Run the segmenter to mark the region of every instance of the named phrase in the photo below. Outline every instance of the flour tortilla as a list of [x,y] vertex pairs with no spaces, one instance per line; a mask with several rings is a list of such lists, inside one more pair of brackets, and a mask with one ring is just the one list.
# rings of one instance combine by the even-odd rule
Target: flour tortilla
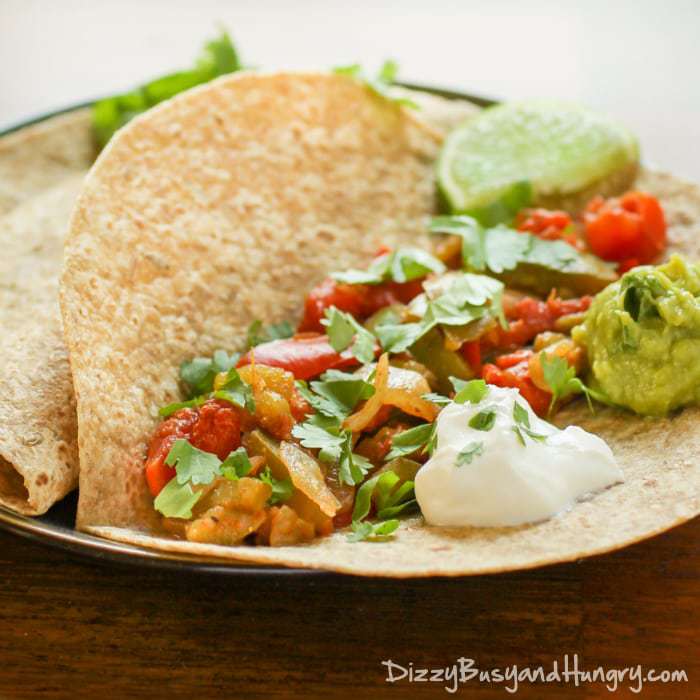
[[[580,404],[563,415],[608,439],[626,474],[626,482],[545,523],[515,528],[431,528],[417,518],[405,521],[391,541],[349,543],[342,531],[308,545],[274,548],[193,544],[154,536],[155,514],[143,475],[143,451],[158,419],[157,407],[178,398],[177,367],[184,358],[238,345],[250,321],[259,317],[270,323],[299,316],[305,291],[329,270],[364,263],[378,243],[417,242],[433,206],[433,167],[438,138],[409,114],[372,96],[360,87],[335,75],[230,76],[174,99],[135,121],[118,135],[93,168],[74,213],[67,243],[61,302],[78,400],[81,465],[78,527],[104,537],[158,549],[229,560],[321,568],[357,574],[402,577],[473,574],[526,568],[609,551],[648,537],[696,516],[700,510],[700,413],[692,408],[671,419],[655,421],[603,409],[591,418]],[[668,176],[646,172],[638,185],[660,196],[667,210],[674,249],[699,257],[700,189]]]
[[88,112],[80,110],[22,130],[0,139],[0,323],[2,330],[0,343],[0,504],[23,514],[40,515],[77,485],[78,466],[75,405],[67,355],[62,335],[57,293],[63,253],[63,238],[73,204],[92,158]]

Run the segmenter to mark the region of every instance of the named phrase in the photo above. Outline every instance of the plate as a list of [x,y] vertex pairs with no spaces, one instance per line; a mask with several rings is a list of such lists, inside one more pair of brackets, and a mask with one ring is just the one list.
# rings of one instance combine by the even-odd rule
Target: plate
[[[306,576],[323,577],[340,576],[335,573],[316,570],[281,567],[225,563],[212,559],[157,551],[107,540],[79,532],[74,529],[77,506],[77,492],[74,492],[52,507],[45,515],[38,517],[23,516],[0,506],[0,528],[42,544],[59,548],[74,554],[108,562],[163,569],[176,569],[200,573],[239,576]],[[433,94],[450,99],[466,99],[482,107],[494,104],[494,100],[447,89],[410,83],[400,83],[404,87]],[[14,125],[0,132],[0,138],[18,130],[75,110],[90,106],[93,101],[89,101],[44,114]]]

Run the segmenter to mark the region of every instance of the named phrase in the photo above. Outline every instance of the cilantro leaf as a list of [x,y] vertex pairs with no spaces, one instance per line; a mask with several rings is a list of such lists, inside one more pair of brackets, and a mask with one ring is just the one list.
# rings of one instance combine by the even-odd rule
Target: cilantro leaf
[[357,491],[352,516],[352,521],[362,520],[369,514],[371,506],[372,496],[375,490],[381,490],[385,495],[398,483],[399,479],[398,475],[392,471],[386,471],[372,477],[364,482]]
[[398,104],[417,109],[418,107],[412,100],[405,98],[397,98],[392,96],[389,89],[394,82],[398,71],[398,66],[396,62],[392,60],[388,60],[383,63],[376,77],[372,77],[367,74],[360,64],[355,64],[333,68],[333,72],[340,75],[344,75],[363,83],[376,94],[388,100]]
[[292,496],[294,488],[291,479],[276,479],[271,473],[268,466],[265,470],[259,477],[262,482],[270,485],[272,489],[272,493],[267,502],[271,505],[288,500]]
[[214,394],[215,398],[223,400],[245,409],[251,413],[255,413],[255,403],[252,386],[243,381],[235,368],[232,366],[229,370],[224,383]]
[[228,355],[224,350],[217,350],[212,358],[198,357],[182,363],[180,369],[180,378],[189,390],[188,398],[212,392],[214,380],[217,374],[230,370],[238,362],[239,354]]
[[455,377],[449,377],[456,391],[453,401],[458,404],[462,404],[468,401],[474,404],[480,403],[487,394],[489,390],[486,382],[482,379],[475,379],[468,381],[461,380]]
[[468,423],[469,426],[477,430],[484,431],[490,431],[494,426],[496,418],[496,412],[491,409],[485,409],[473,415]]
[[354,521],[351,526],[353,532],[347,536],[347,540],[351,542],[356,542],[364,540],[383,539],[394,533],[398,528],[400,524],[399,520],[394,519],[373,523],[366,521]]
[[327,327],[327,334],[331,345],[336,352],[341,352],[349,347],[351,352],[362,364],[368,364],[374,360],[375,339],[372,333],[357,322],[351,314],[340,311],[334,306],[325,310],[325,318],[320,322]]
[[159,409],[159,415],[165,418],[170,416],[183,408],[197,407],[203,404],[206,400],[206,396],[199,396],[187,401],[171,403]]
[[430,273],[442,274],[446,269],[441,261],[422,249],[411,247],[400,247],[396,251],[382,255],[374,259],[367,270],[351,270],[332,273],[332,277],[337,280],[349,284],[365,284],[376,285],[386,281],[391,281],[402,283],[421,278]]
[[549,269],[566,272],[583,267],[583,259],[580,253],[572,246],[562,241],[552,241],[544,240],[527,232],[520,232],[503,225],[485,228],[473,217],[465,215],[434,217],[430,225],[430,232],[436,234],[445,233],[462,237],[462,260],[466,268],[478,271],[489,271],[496,274],[515,269],[521,263],[538,265]]
[[261,320],[257,319],[252,322],[248,328],[247,333],[247,348],[249,349],[263,343],[273,340],[291,338],[294,334],[294,330],[292,326],[288,321],[284,321],[277,324],[271,324],[264,328]]
[[398,457],[405,456],[421,450],[425,451],[433,433],[434,429],[434,424],[426,423],[404,431],[393,436],[391,442],[392,447],[384,460],[389,461]]
[[329,463],[334,462],[339,460],[346,440],[346,437],[339,428],[327,428],[318,424],[315,416],[303,423],[295,425],[292,430],[292,435],[299,440],[302,446],[311,449],[316,449],[320,450],[319,459],[324,462]]
[[149,82],[130,92],[100,100],[93,105],[92,114],[93,130],[100,149],[104,147],[115,132],[134,117],[153,106],[179,93],[224,74],[236,71],[242,68],[236,51],[228,34],[224,30],[219,37],[207,42],[193,69],[170,74]]
[[516,400],[513,405],[513,419],[515,424],[512,428],[522,445],[525,446],[525,436],[528,436],[532,439],[540,442],[544,442],[547,436],[536,432],[531,429],[529,415],[526,409]]
[[369,470],[373,468],[373,464],[365,457],[352,452],[352,434],[347,432],[342,446],[339,464],[339,478],[342,483],[349,485],[356,485],[362,482]]
[[431,402],[439,406],[445,406],[449,404],[452,400],[447,397],[437,393],[432,392],[423,395],[420,397]]
[[470,442],[460,451],[457,457],[455,465],[456,467],[460,467],[466,464],[470,464],[474,458],[483,454],[484,448],[484,442]]
[[173,444],[165,460],[165,464],[176,467],[176,480],[181,485],[190,482],[194,484],[210,484],[219,473],[221,461],[215,454],[205,452],[195,447],[187,439],[178,439]]
[[178,483],[177,479],[173,478],[166,484],[155,499],[153,504],[155,509],[166,517],[188,519],[192,518],[192,508],[197,503],[201,496],[201,492],[193,492],[189,483],[182,484]]
[[376,327],[375,332],[383,348],[392,353],[404,352],[418,340],[438,325],[462,326],[481,318],[491,311],[500,319],[502,324],[506,324],[502,303],[503,283],[490,277],[463,272],[456,277],[446,291],[435,299],[427,301],[425,312],[421,321],[407,324],[381,324]]
[[374,386],[361,377],[334,370],[329,370],[318,380],[310,383],[310,389],[302,390],[302,394],[316,410],[328,416],[336,417],[342,420],[348,416],[359,402],[372,396],[375,392]]
[[235,481],[242,477],[246,476],[251,471],[252,466],[245,447],[240,447],[229,454],[220,467],[220,474],[231,481]]

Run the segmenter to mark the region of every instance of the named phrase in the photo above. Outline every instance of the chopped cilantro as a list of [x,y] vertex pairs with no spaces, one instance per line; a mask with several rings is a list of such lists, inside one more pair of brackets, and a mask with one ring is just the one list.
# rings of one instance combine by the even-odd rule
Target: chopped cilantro
[[466,464],[470,464],[474,458],[483,454],[484,448],[484,442],[469,442],[459,453],[455,463],[458,468]]
[[420,450],[427,451],[435,430],[435,424],[425,423],[404,431],[393,436],[391,442],[392,447],[385,459],[389,461],[395,458],[411,454]]
[[294,488],[291,479],[284,479],[280,480],[275,478],[271,473],[268,466],[265,470],[259,477],[261,481],[270,485],[272,489],[272,493],[267,502],[271,505],[288,500],[292,496]]
[[515,423],[512,429],[523,446],[526,444],[525,435],[536,441],[543,442],[546,440],[546,435],[540,434],[531,429],[529,415],[526,409],[516,400],[513,405],[513,419]]
[[244,447],[240,447],[229,454],[220,467],[220,474],[229,480],[234,481],[249,474],[252,468],[252,465],[248,456],[247,452]]
[[217,374],[230,370],[238,362],[239,354],[228,355],[224,350],[217,350],[211,358],[197,357],[189,361],[183,362],[180,368],[180,377],[188,390],[188,398],[190,398],[211,392],[213,388],[214,380]]
[[295,425],[292,430],[292,435],[299,440],[302,446],[311,449],[316,449],[320,450],[319,458],[325,462],[332,462],[339,459],[346,439],[338,428],[332,429],[327,429],[309,420],[303,423]]
[[494,426],[496,418],[496,412],[491,409],[485,409],[473,415],[469,421],[468,425],[476,430],[485,431],[490,431]]
[[385,350],[395,353],[403,352],[438,325],[462,326],[483,317],[491,311],[496,315],[505,327],[506,323],[502,308],[503,283],[490,277],[468,273],[463,273],[455,279],[445,293],[433,300],[427,302],[425,312],[421,321],[407,324],[379,324],[375,330],[378,339]]
[[366,521],[352,521],[352,533],[347,536],[348,541],[355,542],[366,540],[383,539],[394,533],[398,528],[400,524],[399,520],[393,519],[373,523]]
[[245,409],[252,414],[255,410],[255,402],[252,387],[241,379],[236,369],[232,366],[228,371],[225,382],[218,390],[214,392],[214,397],[228,402]]
[[374,394],[375,390],[371,384],[359,376],[334,370],[329,370],[316,381],[310,383],[310,388],[300,388],[302,394],[315,410],[327,416],[335,417],[341,420],[347,417],[361,400],[367,399]]
[[154,500],[154,508],[159,512],[167,517],[189,519],[192,517],[192,508],[198,501],[201,495],[198,491],[194,493],[189,483],[183,485],[178,483],[177,479],[173,478],[165,486]]
[[198,396],[188,401],[171,403],[159,409],[159,416],[166,418],[170,416],[183,408],[197,407],[203,404],[206,400],[206,395]]
[[412,108],[419,108],[411,99],[393,97],[390,92],[390,87],[394,83],[398,69],[398,64],[392,60],[387,60],[383,64],[376,76],[372,77],[367,74],[360,64],[355,64],[333,68],[334,73],[347,76],[364,84],[376,94],[390,101]]
[[451,403],[451,399],[447,397],[440,394],[431,392],[431,393],[424,394],[421,398],[425,399],[439,406],[445,406]]
[[430,226],[430,233],[456,235],[462,237],[462,254],[465,268],[481,272],[486,271],[497,274],[514,269],[519,263],[528,263],[559,271],[566,271],[576,267],[581,263],[581,255],[574,247],[562,241],[548,241],[526,232],[520,232],[503,225],[485,228],[470,215],[434,217]]
[[545,352],[540,352],[540,364],[542,368],[545,382],[550,388],[552,392],[552,397],[549,408],[550,415],[557,401],[573,394],[584,393],[590,409],[594,411],[591,398],[607,405],[613,405],[605,395],[585,385],[581,379],[576,376],[575,368],[569,366],[568,362],[563,358],[553,354],[549,355]]
[[410,247],[400,247],[396,251],[382,255],[374,259],[367,270],[351,270],[332,273],[332,277],[337,280],[349,284],[365,284],[376,285],[386,281],[391,281],[403,283],[423,277],[430,273],[443,273],[446,268],[442,262],[422,249]]
[[176,479],[179,484],[191,483],[195,484],[210,484],[219,473],[221,462],[216,455],[201,450],[195,447],[186,439],[178,439],[173,444],[165,460],[165,464],[176,467]]
[[458,404],[462,404],[468,401],[474,404],[479,404],[488,393],[488,387],[486,383],[483,379],[475,379],[468,381],[461,380],[455,377],[450,377],[450,380],[454,387],[456,392],[454,402]]
[[262,321],[258,319],[252,322],[248,328],[246,344],[249,349],[265,342],[273,340],[289,338],[294,335],[294,329],[291,324],[287,321],[263,327]]
[[[396,488],[400,479],[394,471],[387,471],[376,475],[363,483],[357,491],[352,517],[352,534],[347,537],[351,541],[358,541],[370,538],[386,536],[394,532],[399,527],[399,521],[392,517],[416,504],[413,491],[414,485],[412,481],[405,482]],[[375,502],[379,523],[363,522],[369,513],[373,497]]]
[[373,466],[371,462],[363,456],[357,454],[352,451],[352,434],[348,432],[345,437],[340,457],[339,466],[339,476],[341,483],[349,485],[356,485],[362,482],[367,473]]
[[351,314],[343,312],[333,306],[325,310],[325,319],[322,320],[322,324],[327,327],[327,334],[331,345],[336,352],[341,352],[348,348],[353,355],[363,364],[368,364],[374,360],[375,339],[371,332],[358,323]]

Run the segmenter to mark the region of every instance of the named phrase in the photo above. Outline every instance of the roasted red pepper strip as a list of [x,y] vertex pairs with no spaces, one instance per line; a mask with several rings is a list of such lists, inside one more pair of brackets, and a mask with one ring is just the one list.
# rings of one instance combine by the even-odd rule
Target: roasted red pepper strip
[[505,359],[510,356],[503,356],[499,358],[509,368],[503,369],[494,364],[484,364],[482,371],[482,377],[487,383],[502,387],[517,388],[521,394],[528,402],[537,415],[543,416],[547,414],[551,399],[551,393],[542,390],[533,383],[529,373],[529,359],[533,354],[532,350],[513,353],[513,359],[520,360],[511,366]]
[[326,335],[318,335],[306,336],[300,335],[288,339],[276,340],[261,344],[241,357],[237,366],[240,367],[249,364],[253,361],[258,364],[282,368],[292,373],[296,379],[306,380],[314,377],[329,369],[339,369],[359,364],[358,360],[347,350],[339,353],[331,346]]
[[321,323],[326,309],[332,306],[349,313],[359,320],[364,320],[380,309],[395,303],[407,303],[422,292],[422,279],[404,283],[388,282],[376,285],[359,284],[355,285],[341,283],[329,277],[311,290],[305,300],[304,316],[298,328],[299,332],[315,331],[322,332],[323,328]]
[[545,301],[527,297],[517,302],[509,314],[509,329],[498,329],[494,336],[485,338],[482,349],[517,347],[525,345],[532,341],[539,333],[549,330],[553,330],[555,321],[562,316],[587,310],[592,302],[592,297],[586,296],[574,299],[564,300],[552,296]]
[[481,345],[479,340],[466,342],[461,346],[460,351],[465,359],[467,361],[471,368],[477,376],[481,373],[482,366],[481,353]]
[[652,262],[666,249],[666,224],[663,209],[656,198],[646,193],[631,191],[621,197],[606,200],[599,196],[590,201],[584,213],[584,221],[588,244],[593,253],[606,260],[619,262],[621,272],[639,264],[646,264]]
[[151,439],[145,466],[146,479],[150,490],[154,497],[158,495],[162,489],[176,474],[175,469],[165,464],[165,460],[174,442],[178,439],[185,438],[195,447],[204,451],[216,454],[222,461],[232,451],[240,446],[241,421],[239,412],[227,402],[216,400],[210,400],[197,408],[183,408],[161,423]]

